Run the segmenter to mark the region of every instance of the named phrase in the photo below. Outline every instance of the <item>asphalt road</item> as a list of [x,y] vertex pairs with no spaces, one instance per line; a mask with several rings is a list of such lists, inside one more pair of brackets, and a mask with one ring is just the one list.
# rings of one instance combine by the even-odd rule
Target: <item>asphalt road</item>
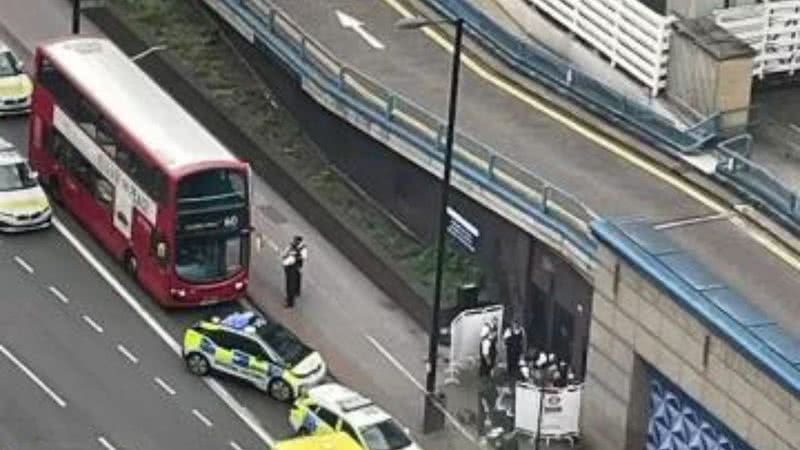
[[[141,320],[115,290],[86,262],[56,229],[31,234],[2,236],[0,243],[0,285],[3,291],[0,307],[0,342],[13,356],[0,356],[0,449],[48,449],[97,448],[101,436],[117,449],[174,449],[231,448],[231,440],[244,449],[264,448],[265,444],[203,381],[187,372],[180,357]],[[222,306],[190,311],[166,311],[159,307],[126,276],[118,265],[64,212],[57,209],[56,214],[143,309],[157,321],[175,341],[180,342],[183,329],[199,318],[222,314],[238,305]],[[287,405],[276,402],[247,384],[225,378],[223,386],[273,438],[289,437]],[[0,136],[25,149],[27,121],[24,117],[0,120]],[[10,358],[16,358],[35,374],[67,404],[63,409],[31,380]],[[137,360],[136,365],[118,348],[120,344]],[[176,392],[172,395],[156,381],[156,377]],[[193,410],[211,421],[213,426],[207,427]],[[67,304],[51,290],[51,286],[68,300]]]

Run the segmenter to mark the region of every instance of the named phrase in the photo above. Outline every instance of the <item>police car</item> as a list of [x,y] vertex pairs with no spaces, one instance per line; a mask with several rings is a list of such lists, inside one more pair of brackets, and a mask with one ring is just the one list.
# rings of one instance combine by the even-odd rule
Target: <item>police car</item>
[[321,435],[332,432],[344,432],[351,436],[363,450],[417,450],[421,449],[410,438],[409,431],[369,399],[340,384],[330,383],[311,388],[304,397],[296,400],[289,417],[290,424],[295,431],[301,434]]
[[320,355],[305,345],[287,329],[276,322],[264,319],[249,311],[233,313],[222,320],[216,317],[208,321],[200,321],[185,331],[183,342],[183,354],[188,370],[201,377],[212,371],[222,372],[250,382],[277,400],[287,402],[297,397],[305,390],[321,381],[326,373],[326,366]]
[[48,199],[38,182],[36,172],[32,171],[27,162],[15,149],[13,145],[0,137],[0,231],[9,232],[17,232],[45,228],[50,226],[52,213]]
[[354,442],[352,438],[343,432],[338,433],[331,433],[323,435],[314,436],[298,437],[276,442],[272,445],[271,450],[361,450],[360,446]]
[[22,70],[22,64],[5,44],[0,41],[0,115],[15,114],[29,112],[31,105],[31,97],[33,89],[33,85],[29,77]]

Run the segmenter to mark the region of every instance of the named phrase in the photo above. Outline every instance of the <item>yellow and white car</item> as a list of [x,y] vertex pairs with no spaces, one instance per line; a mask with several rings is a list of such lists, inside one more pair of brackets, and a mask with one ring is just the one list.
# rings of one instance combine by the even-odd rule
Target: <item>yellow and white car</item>
[[19,232],[45,228],[50,226],[52,215],[51,207],[45,193],[38,182],[36,172],[32,171],[27,162],[15,149],[13,145],[0,137],[0,231],[7,232]]
[[307,389],[321,382],[326,374],[326,365],[319,354],[304,344],[287,329],[277,322],[256,315],[251,311],[230,314],[224,319],[214,318],[210,321],[200,321],[185,331],[183,343],[183,354],[188,370],[201,377],[212,371],[218,371],[248,381],[277,400],[288,402],[298,397]]
[[334,383],[328,383],[309,389],[305,397],[296,400],[290,414],[289,421],[293,429],[299,434],[322,435],[333,432],[344,432],[354,440],[362,450],[420,450],[419,446],[411,439],[410,432],[387,413],[369,399],[342,385]]
[[31,107],[31,97],[33,90],[33,83],[26,73],[22,71],[22,62],[18,60],[8,47],[4,43],[0,41],[0,116],[14,114],[21,114],[29,112]]
[[351,437],[344,433],[331,433],[323,435],[315,436],[298,437],[276,442],[272,445],[271,450],[361,450],[361,447],[353,441]]

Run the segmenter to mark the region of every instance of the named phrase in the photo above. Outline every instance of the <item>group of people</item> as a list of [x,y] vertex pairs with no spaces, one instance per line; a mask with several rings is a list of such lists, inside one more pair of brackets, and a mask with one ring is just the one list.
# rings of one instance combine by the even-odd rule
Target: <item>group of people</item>
[[[548,353],[528,348],[527,336],[524,329],[518,321],[514,320],[503,332],[502,339],[505,350],[507,373],[510,382],[522,381],[531,383],[538,386],[561,387],[578,383],[575,374],[568,362],[557,357],[555,353]],[[487,321],[483,326],[480,333],[479,372],[479,377],[492,377],[496,368],[498,352],[498,325],[496,321]]]

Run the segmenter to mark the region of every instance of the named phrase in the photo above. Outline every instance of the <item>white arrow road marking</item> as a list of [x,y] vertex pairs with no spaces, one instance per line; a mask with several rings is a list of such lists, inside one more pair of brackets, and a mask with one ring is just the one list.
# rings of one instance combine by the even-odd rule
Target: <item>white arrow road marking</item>
[[342,27],[346,29],[351,29],[364,39],[371,47],[381,50],[385,48],[384,44],[365,30],[363,27],[364,23],[356,18],[345,13],[337,9],[336,14],[338,19]]

